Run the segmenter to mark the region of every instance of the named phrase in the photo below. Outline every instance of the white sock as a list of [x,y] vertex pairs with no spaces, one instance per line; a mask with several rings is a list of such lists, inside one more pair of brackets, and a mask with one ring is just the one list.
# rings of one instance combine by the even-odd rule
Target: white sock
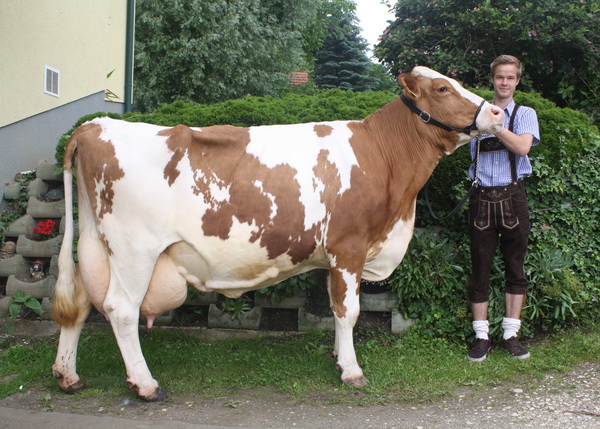
[[487,320],[476,320],[472,322],[472,323],[476,336],[476,338],[479,338],[489,340],[489,321]]
[[504,330],[503,339],[507,340],[508,339],[514,336],[517,336],[517,332],[520,330],[521,324],[521,320],[512,318],[504,317],[502,323],[502,327]]

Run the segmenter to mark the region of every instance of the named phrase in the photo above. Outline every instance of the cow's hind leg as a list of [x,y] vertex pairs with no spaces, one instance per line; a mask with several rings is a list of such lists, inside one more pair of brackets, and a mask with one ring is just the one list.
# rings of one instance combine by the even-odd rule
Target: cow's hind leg
[[77,290],[76,299],[76,303],[79,310],[77,318],[71,326],[61,326],[59,342],[56,359],[52,369],[53,376],[57,379],[60,387],[65,393],[74,393],[81,390],[86,386],[82,383],[76,371],[76,365],[77,349],[81,331],[84,323],[89,313],[91,305],[81,283],[81,281],[77,275],[76,286]]
[[[148,287],[156,259],[143,258],[139,255],[130,258],[119,256],[110,258],[111,278],[109,288],[104,304],[104,311],[110,321],[126,367],[128,384],[136,389],[138,397],[147,401],[158,401],[167,398],[164,390],[158,386],[158,382],[152,377],[142,353],[138,329],[140,307]],[[124,264],[119,261],[136,261],[130,264]]]
[[340,270],[332,269],[328,277],[328,288],[332,308],[335,320],[335,342],[334,355],[337,359],[337,366],[342,372],[341,378],[344,383],[351,387],[362,387],[369,383],[358,363],[356,357],[353,340],[353,329],[360,312],[360,308],[358,290],[359,280],[358,275],[350,273],[344,270]]

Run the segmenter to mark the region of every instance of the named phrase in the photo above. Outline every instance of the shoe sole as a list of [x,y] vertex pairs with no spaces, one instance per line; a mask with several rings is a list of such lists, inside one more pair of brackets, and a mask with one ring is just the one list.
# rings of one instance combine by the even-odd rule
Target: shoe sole
[[474,358],[470,356],[467,353],[467,357],[470,362],[480,362],[486,359],[491,349],[491,346],[486,353],[486,354],[479,358]]
[[521,355],[513,355],[512,357],[516,359],[522,360],[530,358],[530,354],[528,351],[528,353]]
[[484,361],[487,357],[487,353],[486,355],[480,358],[473,358],[469,356],[467,356],[468,360],[471,362],[479,362]]

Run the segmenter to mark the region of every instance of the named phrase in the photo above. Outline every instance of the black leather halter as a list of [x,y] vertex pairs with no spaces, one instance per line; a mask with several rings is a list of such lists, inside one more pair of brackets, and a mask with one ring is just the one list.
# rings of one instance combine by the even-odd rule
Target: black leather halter
[[447,131],[456,131],[464,133],[470,135],[472,131],[477,130],[476,121],[479,114],[485,102],[483,99],[477,110],[474,117],[473,123],[464,128],[458,128],[447,125],[434,118],[428,113],[424,111],[419,108],[407,97],[402,93],[400,97],[404,104],[411,109],[414,113],[418,115],[423,122],[437,126]]

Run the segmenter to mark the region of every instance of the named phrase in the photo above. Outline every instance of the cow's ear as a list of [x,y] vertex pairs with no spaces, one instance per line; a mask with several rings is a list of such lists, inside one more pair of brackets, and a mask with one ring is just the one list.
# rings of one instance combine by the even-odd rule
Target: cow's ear
[[419,98],[420,94],[420,88],[419,83],[417,78],[411,74],[407,73],[403,73],[398,77],[398,81],[400,85],[404,88],[407,96],[412,96],[412,98]]

